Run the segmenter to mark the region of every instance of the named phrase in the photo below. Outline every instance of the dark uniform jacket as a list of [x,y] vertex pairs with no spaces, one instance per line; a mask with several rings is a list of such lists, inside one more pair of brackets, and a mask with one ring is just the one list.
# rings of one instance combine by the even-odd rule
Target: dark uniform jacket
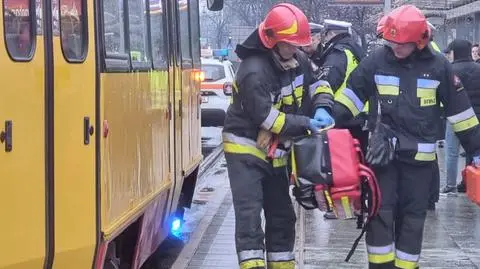
[[452,45],[452,49],[454,53],[453,69],[454,73],[458,76],[466,91],[476,115],[479,117],[480,115],[480,65],[474,62],[471,56],[470,50],[466,40],[456,40]]
[[361,61],[364,56],[363,50],[352,38],[349,34],[339,34],[330,40],[325,46],[325,48],[322,54],[312,59],[316,65],[325,70],[326,78],[335,94],[345,80],[347,67],[347,57],[344,51],[347,50],[351,51],[353,55],[356,59],[357,63]]
[[[344,101],[335,103],[335,114],[338,121],[346,120],[362,111],[365,102],[369,100],[370,106],[369,111],[377,111],[376,98],[381,107],[381,121],[390,127],[393,132],[393,136],[397,138],[397,155],[400,159],[422,161],[435,161],[435,144],[440,126],[440,101],[444,105],[446,117],[451,122],[456,133],[465,149],[470,152],[480,152],[480,131],[477,118],[470,104],[468,97],[459,80],[454,77],[451,65],[442,55],[432,52],[429,47],[415,52],[406,59],[398,60],[389,46],[384,46],[365,58],[351,75],[344,93]],[[373,117],[371,112],[368,117]]]
[[260,127],[282,137],[289,138],[305,134],[308,129],[310,119],[313,115],[316,108],[322,107],[331,112],[333,104],[333,94],[328,82],[316,79],[313,74],[312,65],[307,56],[299,50],[295,57],[299,64],[298,67],[287,70],[282,69],[274,59],[272,51],[265,48],[259,38],[257,29],[243,44],[237,46],[236,53],[242,61],[236,74],[231,104],[228,109],[224,126],[224,143],[226,133],[245,138],[256,141]]

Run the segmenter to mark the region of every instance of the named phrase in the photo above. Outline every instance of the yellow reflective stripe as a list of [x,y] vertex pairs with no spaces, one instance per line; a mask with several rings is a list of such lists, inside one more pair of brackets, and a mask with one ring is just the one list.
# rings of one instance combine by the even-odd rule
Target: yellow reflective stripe
[[267,264],[269,269],[295,269],[295,261],[283,261],[279,262],[268,262]]
[[420,99],[420,106],[423,107],[428,106],[432,106],[437,104],[436,99],[436,88],[417,88],[417,97],[421,98]]
[[228,153],[247,154],[253,155],[265,161],[266,161],[266,153],[255,147],[237,144],[226,142],[224,142],[224,152]]
[[303,86],[298,86],[300,87],[295,88],[294,93],[297,101],[297,105],[300,107],[302,102],[303,94],[304,90],[303,92]]
[[345,217],[346,219],[351,218],[353,217],[351,205],[348,196],[342,196],[341,198],[341,202],[343,210],[344,214],[345,212]]
[[281,107],[283,103],[283,99],[280,99],[279,102],[274,104],[273,107],[274,107],[279,110],[280,110]]
[[[261,150],[255,147],[251,146],[237,144],[228,142],[223,142],[224,152],[228,153],[241,154],[249,154],[254,156],[266,162],[267,162],[267,154]],[[272,160],[272,163],[274,167],[279,167],[286,166],[287,164],[287,158],[285,157],[280,157],[282,158],[277,158]]]
[[381,264],[387,263],[391,262],[395,260],[395,253],[393,252],[389,252],[391,253],[383,254],[368,254],[368,260],[370,263]]
[[347,49],[344,50],[347,58],[347,67],[345,72],[345,76],[344,80],[341,85],[338,89],[334,89],[336,90],[335,94],[340,90],[344,89],[347,85],[347,82],[350,75],[354,70],[357,67],[358,63],[355,57],[351,51]]
[[430,44],[435,51],[437,52],[441,52],[441,51],[438,45],[433,41],[431,41]]
[[433,153],[417,152],[414,158],[415,160],[422,161],[434,161],[436,159],[436,155],[437,154]]
[[417,97],[421,98],[425,97],[429,97],[436,96],[436,89],[428,88],[417,88]]
[[318,94],[329,94],[333,96],[333,92],[331,88],[332,87],[329,87],[325,85],[322,85],[318,87],[317,88],[314,93],[314,96]]
[[278,159],[273,159],[272,163],[273,167],[282,167],[287,165],[287,159],[285,158],[276,158]]
[[260,260],[254,259],[256,260],[251,260],[245,261],[240,263],[240,269],[250,269],[258,267],[265,267],[265,262],[264,260]]
[[467,130],[472,128],[478,125],[479,123],[478,119],[475,114],[473,116],[467,119],[453,124],[453,128],[454,132],[459,132]]
[[369,109],[369,101],[366,101],[366,102],[362,111],[363,112],[368,113]]
[[239,92],[238,87],[236,81],[234,81],[233,86],[233,88],[237,94]]
[[272,127],[271,126],[271,131],[276,134],[279,134],[284,126],[285,124],[286,118],[286,114],[282,112],[280,112],[280,113],[277,118],[276,118]]
[[288,105],[293,105],[293,96],[291,95],[286,96],[282,97],[282,100],[283,104]]
[[353,101],[342,93],[343,94],[337,95],[339,96],[335,98],[336,101],[342,104],[347,107],[354,117],[358,115],[360,112],[358,108],[355,105]]
[[399,87],[397,86],[390,85],[386,85],[376,84],[377,88],[380,95],[389,95],[398,96],[399,94]]
[[395,261],[395,266],[399,268],[406,269],[413,269],[417,268],[417,263],[415,262],[402,260],[398,258],[396,258]]

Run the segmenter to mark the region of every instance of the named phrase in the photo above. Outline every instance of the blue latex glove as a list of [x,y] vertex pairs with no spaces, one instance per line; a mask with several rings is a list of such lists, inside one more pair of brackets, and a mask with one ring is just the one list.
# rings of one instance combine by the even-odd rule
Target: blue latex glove
[[322,127],[323,126],[321,122],[314,119],[310,119],[310,121],[309,128],[312,133],[316,133],[320,132],[320,130]]
[[334,120],[328,112],[323,108],[318,108],[315,113],[314,118],[316,121],[320,122],[322,126],[320,127],[324,127],[332,125],[334,122]]
[[474,156],[472,161],[472,165],[474,165],[476,167],[480,167],[480,155],[476,155],[478,156]]

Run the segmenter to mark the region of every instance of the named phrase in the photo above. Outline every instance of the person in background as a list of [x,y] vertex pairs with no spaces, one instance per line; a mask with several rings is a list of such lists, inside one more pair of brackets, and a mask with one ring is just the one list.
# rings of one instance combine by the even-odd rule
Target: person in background
[[479,63],[480,63],[480,57],[479,44],[474,44],[472,47],[472,51],[471,55],[474,62]]
[[[480,115],[480,65],[476,64],[472,58],[473,54],[472,44],[468,40],[460,39],[456,39],[450,43],[444,52],[449,54],[449,58],[452,59],[452,67],[453,71],[463,85],[466,91],[473,109],[473,110],[478,118]],[[447,184],[442,188],[441,193],[447,195],[456,195],[457,192],[465,192],[466,190],[465,184],[463,178],[461,183],[457,185],[458,165],[458,161],[460,145],[460,141],[455,134],[455,130],[451,124],[447,124],[446,133],[446,146],[445,161],[447,180]],[[472,162],[472,158],[471,154],[466,154],[466,164],[470,164]]]

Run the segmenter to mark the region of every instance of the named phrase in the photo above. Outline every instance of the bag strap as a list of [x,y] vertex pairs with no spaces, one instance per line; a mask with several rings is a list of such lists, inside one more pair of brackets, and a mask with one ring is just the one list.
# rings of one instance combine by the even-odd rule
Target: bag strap
[[[345,260],[347,263],[353,255],[360,241],[364,235],[372,219],[377,215],[380,208],[381,198],[381,194],[377,179],[376,179],[375,175],[371,169],[364,165],[360,164],[361,175],[363,179],[362,186],[361,203],[362,201],[361,210],[362,214],[358,217],[357,221],[357,225],[363,225],[362,230],[360,234],[356,239]],[[365,196],[367,192],[370,192],[371,201],[369,201],[368,216],[366,222],[363,224],[363,215],[365,207],[364,203],[366,196]],[[373,195],[374,192],[377,195]]]

